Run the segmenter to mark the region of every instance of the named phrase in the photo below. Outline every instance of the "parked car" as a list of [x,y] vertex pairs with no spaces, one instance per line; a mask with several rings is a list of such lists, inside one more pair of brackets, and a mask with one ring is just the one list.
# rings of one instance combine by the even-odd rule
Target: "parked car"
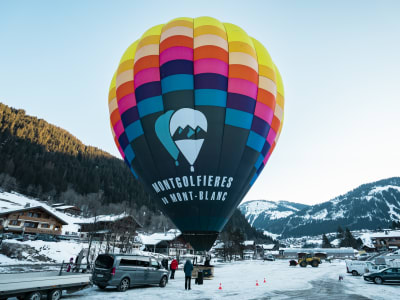
[[275,261],[275,257],[271,254],[269,254],[265,256],[264,259],[264,260],[271,261]]
[[24,237],[25,240],[35,240],[36,239],[36,235],[30,234],[25,234]]
[[385,282],[400,282],[400,268],[386,268],[382,270],[377,272],[368,273],[364,274],[364,280],[376,283],[377,284],[381,284]]
[[96,259],[93,272],[93,283],[97,285],[100,289],[104,289],[108,286],[116,286],[119,291],[124,292],[130,287],[137,285],[144,285],[157,284],[161,287],[165,287],[168,281],[168,273],[155,258],[145,256],[133,255],[111,254],[100,254]]
[[58,242],[58,238],[57,240],[54,236],[46,234],[38,234],[35,239],[35,240],[39,240],[51,242]]
[[4,233],[3,235],[3,239],[13,239],[11,238],[15,235],[12,233]]
[[25,239],[23,235],[18,235],[16,234],[12,236],[11,239],[19,241],[24,241]]

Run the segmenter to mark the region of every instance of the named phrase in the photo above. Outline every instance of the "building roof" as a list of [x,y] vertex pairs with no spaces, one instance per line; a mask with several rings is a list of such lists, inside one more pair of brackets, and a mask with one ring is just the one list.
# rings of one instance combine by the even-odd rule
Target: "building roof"
[[64,205],[62,206],[58,206],[54,208],[57,210],[62,210],[71,209],[79,211],[81,211],[81,209],[75,206],[71,205]]
[[116,222],[116,221],[124,219],[128,217],[132,218],[138,225],[139,227],[143,227],[142,226],[133,216],[126,213],[123,213],[119,215],[102,215],[95,217],[85,219],[79,222],[74,223],[80,225],[99,223],[102,222]]
[[275,244],[262,244],[261,247],[265,250],[271,250],[275,248]]
[[34,206],[32,207],[28,207],[20,209],[14,210],[11,209],[0,212],[0,216],[5,215],[9,215],[7,214],[13,213],[27,211],[35,209],[38,209],[44,211],[60,222],[63,225],[68,225],[68,223],[66,222],[58,216],[49,210],[42,206]]
[[400,239],[400,231],[398,230],[385,230],[384,232],[380,232],[372,233],[370,235],[371,238],[382,238],[395,237],[399,237]]
[[331,253],[340,254],[353,254],[358,253],[358,251],[350,247],[342,247],[340,248],[282,248],[279,250],[283,250],[285,254],[286,253],[317,253],[324,252],[328,254],[333,254]]
[[243,242],[243,245],[246,246],[252,246],[256,243],[252,240],[247,240]]
[[181,234],[182,233],[178,230],[176,229],[172,229],[164,233],[153,233],[155,234],[147,235],[141,234],[140,237],[144,245],[156,245],[161,242],[164,241],[171,241],[180,236]]

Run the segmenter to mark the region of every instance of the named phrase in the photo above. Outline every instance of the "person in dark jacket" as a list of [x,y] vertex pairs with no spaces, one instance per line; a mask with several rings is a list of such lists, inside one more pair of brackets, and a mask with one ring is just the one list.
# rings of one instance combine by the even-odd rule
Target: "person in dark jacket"
[[193,269],[193,266],[190,260],[188,258],[184,266],[185,278],[185,290],[190,290],[191,288],[191,277]]
[[168,269],[168,259],[164,258],[163,260],[162,258],[161,264],[167,271]]
[[176,270],[178,267],[178,261],[175,259],[173,259],[170,265],[171,274],[170,279],[174,279],[174,275]]

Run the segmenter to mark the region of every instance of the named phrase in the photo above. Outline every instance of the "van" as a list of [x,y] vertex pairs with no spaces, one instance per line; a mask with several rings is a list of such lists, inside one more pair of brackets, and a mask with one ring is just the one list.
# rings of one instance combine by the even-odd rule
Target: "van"
[[158,261],[154,258],[146,256],[134,255],[112,254],[100,254],[96,259],[94,266],[92,281],[101,289],[104,289],[108,286],[116,286],[119,291],[124,292],[130,287],[138,285],[148,285],[157,284],[161,287],[165,287],[168,281],[168,271],[164,269]]
[[367,272],[372,267],[372,263],[370,262],[361,261],[355,260],[346,260],[346,265],[347,273],[351,273],[354,276],[362,275]]

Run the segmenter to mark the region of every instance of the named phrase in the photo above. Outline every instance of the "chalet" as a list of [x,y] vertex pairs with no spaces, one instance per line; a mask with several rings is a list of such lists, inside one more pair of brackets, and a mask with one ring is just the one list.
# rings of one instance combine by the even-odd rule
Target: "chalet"
[[156,233],[149,235],[141,235],[140,237],[142,242],[145,247],[145,250],[170,256],[180,256],[186,254],[194,254],[194,250],[189,243],[186,243],[180,231],[175,229],[172,229],[164,233]]
[[90,239],[98,241],[102,241],[111,240],[120,248],[127,244],[134,249],[137,249],[142,245],[137,237],[137,229],[142,227],[133,216],[124,213],[120,215],[103,215],[90,218],[76,224],[80,226],[79,232],[81,239]]
[[0,231],[23,234],[25,233],[34,234],[43,234],[60,235],[62,231],[62,225],[69,225],[54,213],[41,206],[37,206],[33,207],[28,207],[21,209],[4,211],[0,213]]
[[376,250],[395,250],[400,248],[400,231],[398,230],[386,230],[382,232],[372,233],[370,236],[372,243],[374,246]]
[[256,255],[255,253],[256,247],[255,241],[251,240],[247,240],[242,243],[243,247],[243,259],[254,259]]

